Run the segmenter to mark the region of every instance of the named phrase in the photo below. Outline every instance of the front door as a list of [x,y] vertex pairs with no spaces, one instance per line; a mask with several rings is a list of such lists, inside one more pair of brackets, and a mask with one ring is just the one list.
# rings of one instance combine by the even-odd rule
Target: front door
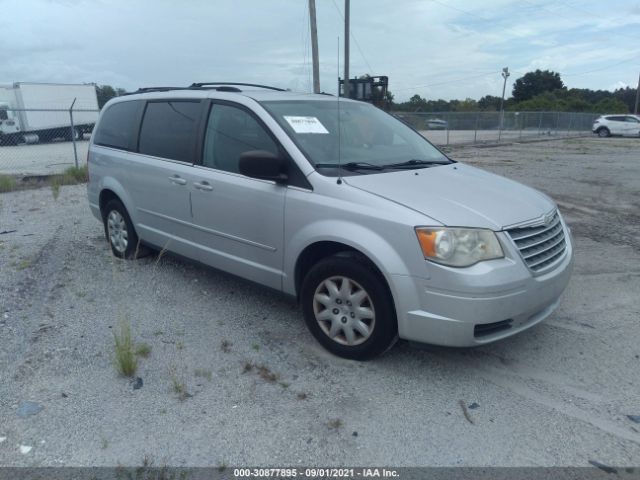
[[239,173],[238,163],[241,153],[253,150],[265,150],[277,154],[279,150],[278,145],[266,128],[253,113],[239,105],[227,103],[212,103],[206,125],[201,164],[194,167],[198,180],[193,184],[192,203],[195,242],[200,250],[200,260],[207,264],[276,289],[282,289],[284,205],[287,187],[268,181],[249,178]]

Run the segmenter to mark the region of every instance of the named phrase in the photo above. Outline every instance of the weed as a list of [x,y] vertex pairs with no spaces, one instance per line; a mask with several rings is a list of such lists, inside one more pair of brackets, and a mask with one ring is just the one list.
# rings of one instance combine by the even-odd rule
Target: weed
[[159,410],[159,413],[165,415],[163,414],[167,414],[167,409],[165,408],[163,408]]
[[222,462],[218,462],[217,468],[219,472],[224,472],[227,468],[227,466],[225,462],[223,460]]
[[[249,361],[244,364],[243,370],[243,374],[254,370],[255,369],[258,375],[264,380],[270,383],[275,383],[278,379],[278,375],[270,370],[268,366],[262,365],[256,365]],[[290,385],[283,382],[281,384],[282,388],[286,388]]]
[[334,429],[332,430],[337,430],[343,426],[343,423],[341,419],[337,418],[329,421],[328,424],[329,428]]
[[79,167],[70,167],[66,169],[62,175],[64,184],[66,185],[69,184],[86,183],[88,180],[88,169],[87,165]]
[[107,439],[103,437],[102,436],[101,443],[101,448],[104,450],[108,448],[109,444]]
[[153,332],[154,337],[155,336],[159,336],[163,335],[164,332],[161,330],[157,330]]
[[15,266],[16,270],[20,271],[23,270],[27,268],[31,265],[31,260],[29,259],[24,259],[19,262],[20,263],[15,264]]
[[151,352],[151,346],[146,343],[142,343],[137,345],[135,349],[135,353],[136,355],[144,358],[148,358]]
[[252,346],[253,350],[258,351],[260,350],[260,345],[256,344],[253,344]]
[[289,388],[290,384],[286,382],[279,382],[279,385],[284,389],[285,389]]
[[14,177],[7,175],[0,175],[0,193],[10,192],[10,191],[14,190],[16,186],[16,182],[14,178]]
[[243,372],[241,373],[247,373],[253,370],[254,366],[251,362],[247,361],[244,365],[243,368]]
[[177,394],[179,399],[182,401],[192,396],[187,390],[186,384],[178,377],[177,373],[173,367],[170,370],[170,374],[173,392]]
[[126,319],[121,319],[118,332],[114,331],[115,355],[116,366],[119,373],[124,376],[133,377],[137,369],[137,359],[135,353],[135,346],[132,338],[131,327],[129,323]]
[[230,352],[230,348],[232,345],[232,343],[227,340],[223,340],[221,343],[221,350],[226,353],[228,353]]
[[308,398],[308,394],[304,392],[301,392],[297,394],[297,399],[300,400],[306,400]]
[[181,351],[182,350],[184,349],[184,345],[181,341],[177,341],[179,342],[176,342],[176,348]]
[[194,374],[197,377],[201,377],[205,378],[209,381],[212,381],[213,374],[211,370],[207,369],[195,369]]

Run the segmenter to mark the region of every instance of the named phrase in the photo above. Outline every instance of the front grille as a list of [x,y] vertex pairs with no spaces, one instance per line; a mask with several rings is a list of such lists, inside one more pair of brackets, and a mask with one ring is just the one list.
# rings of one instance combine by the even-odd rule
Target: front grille
[[552,265],[562,257],[566,249],[566,243],[564,229],[558,213],[556,211],[548,224],[508,229],[507,232],[515,243],[527,266],[534,272],[539,272]]

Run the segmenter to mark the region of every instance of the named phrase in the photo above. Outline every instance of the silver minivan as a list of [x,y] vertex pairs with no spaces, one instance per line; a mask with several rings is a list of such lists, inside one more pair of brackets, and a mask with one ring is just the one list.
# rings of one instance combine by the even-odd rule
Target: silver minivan
[[521,332],[548,317],[558,305],[572,272],[573,250],[570,232],[554,201],[544,194],[513,181],[452,160],[407,125],[372,105],[325,95],[299,94],[268,87],[228,84],[195,84],[187,88],[151,88],[111,100],[103,109],[91,139],[88,158],[89,171],[88,198],[92,213],[104,223],[105,233],[115,256],[134,259],[143,247],[164,249],[297,297],[309,330],[326,349],[345,358],[367,359],[385,352],[398,338],[447,346],[478,346]]

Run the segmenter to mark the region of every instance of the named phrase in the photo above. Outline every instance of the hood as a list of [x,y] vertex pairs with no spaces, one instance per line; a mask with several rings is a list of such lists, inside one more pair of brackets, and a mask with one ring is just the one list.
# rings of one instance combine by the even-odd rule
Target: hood
[[555,204],[549,197],[538,191],[514,181],[464,164],[456,163],[450,165],[386,173],[343,177],[344,182],[350,185],[415,210],[447,226],[486,228],[500,231],[504,227],[540,217],[554,208]]

